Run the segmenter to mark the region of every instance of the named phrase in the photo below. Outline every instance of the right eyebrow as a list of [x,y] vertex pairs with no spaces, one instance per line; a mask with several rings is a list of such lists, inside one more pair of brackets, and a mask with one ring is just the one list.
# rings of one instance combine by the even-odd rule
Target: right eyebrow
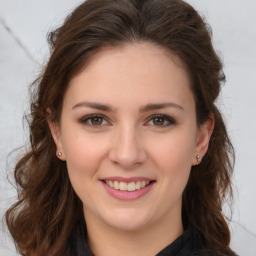
[[115,111],[110,105],[106,105],[98,103],[93,102],[83,101],[84,102],[80,102],[76,104],[72,107],[72,110],[80,107],[87,107],[100,110],[105,111],[111,112],[115,112]]

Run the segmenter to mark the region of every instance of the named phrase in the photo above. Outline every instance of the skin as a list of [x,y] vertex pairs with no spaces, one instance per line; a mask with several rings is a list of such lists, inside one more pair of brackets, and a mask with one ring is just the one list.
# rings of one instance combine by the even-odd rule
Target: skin
[[[181,216],[182,195],[188,180],[192,165],[197,164],[196,155],[203,157],[207,150],[209,141],[214,125],[214,121],[212,117],[204,124],[198,127],[196,123],[195,102],[190,86],[189,78],[179,58],[149,43],[136,43],[116,48],[107,48],[97,53],[80,73],[73,78],[64,97],[62,113],[60,123],[56,124],[49,121],[49,125],[57,148],[56,154],[61,151],[63,156],[58,156],[61,160],[66,161],[69,175],[73,188],[83,203],[88,232],[88,244],[95,255],[113,256],[118,255],[154,255],[181,235],[183,231]],[[102,183],[102,178],[116,176],[127,178],[134,177],[146,177],[155,181],[149,192],[138,199],[129,201],[116,199],[107,192]],[[92,102],[110,106],[111,110],[101,110],[86,106],[85,102]],[[158,109],[148,109],[142,112],[140,110],[149,104],[161,104],[172,103],[166,107]],[[169,116],[173,121],[151,117],[157,114],[163,114]],[[99,114],[105,116],[99,119],[85,119],[91,114]]]

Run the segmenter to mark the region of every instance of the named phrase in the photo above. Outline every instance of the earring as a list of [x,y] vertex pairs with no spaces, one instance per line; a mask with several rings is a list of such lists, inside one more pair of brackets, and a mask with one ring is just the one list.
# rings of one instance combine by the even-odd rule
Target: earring
[[62,156],[62,153],[60,152],[58,152],[58,156]]
[[201,159],[200,155],[196,155],[197,163],[197,165],[199,165],[201,161]]

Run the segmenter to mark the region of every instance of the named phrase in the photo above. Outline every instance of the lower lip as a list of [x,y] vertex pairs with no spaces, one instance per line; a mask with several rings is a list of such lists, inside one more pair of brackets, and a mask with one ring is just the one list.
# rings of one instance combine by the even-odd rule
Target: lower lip
[[153,186],[155,182],[150,183],[150,184],[143,188],[133,191],[123,191],[112,188],[106,184],[102,181],[102,183],[105,188],[110,195],[117,199],[122,200],[135,200],[143,196],[149,192]]

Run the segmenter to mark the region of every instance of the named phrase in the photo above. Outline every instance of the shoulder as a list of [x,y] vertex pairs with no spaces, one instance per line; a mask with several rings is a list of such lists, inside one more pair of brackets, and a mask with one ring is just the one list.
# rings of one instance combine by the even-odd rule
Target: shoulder
[[192,227],[189,227],[180,237],[161,251],[157,256],[211,256],[238,256],[230,250],[227,251],[229,252],[224,253],[218,252],[211,250],[207,250],[205,249],[205,245],[203,237],[199,231]]
[[199,254],[191,255],[192,256],[239,256],[236,253],[232,252],[228,252],[224,253],[213,251],[204,251],[202,250],[197,253]]

